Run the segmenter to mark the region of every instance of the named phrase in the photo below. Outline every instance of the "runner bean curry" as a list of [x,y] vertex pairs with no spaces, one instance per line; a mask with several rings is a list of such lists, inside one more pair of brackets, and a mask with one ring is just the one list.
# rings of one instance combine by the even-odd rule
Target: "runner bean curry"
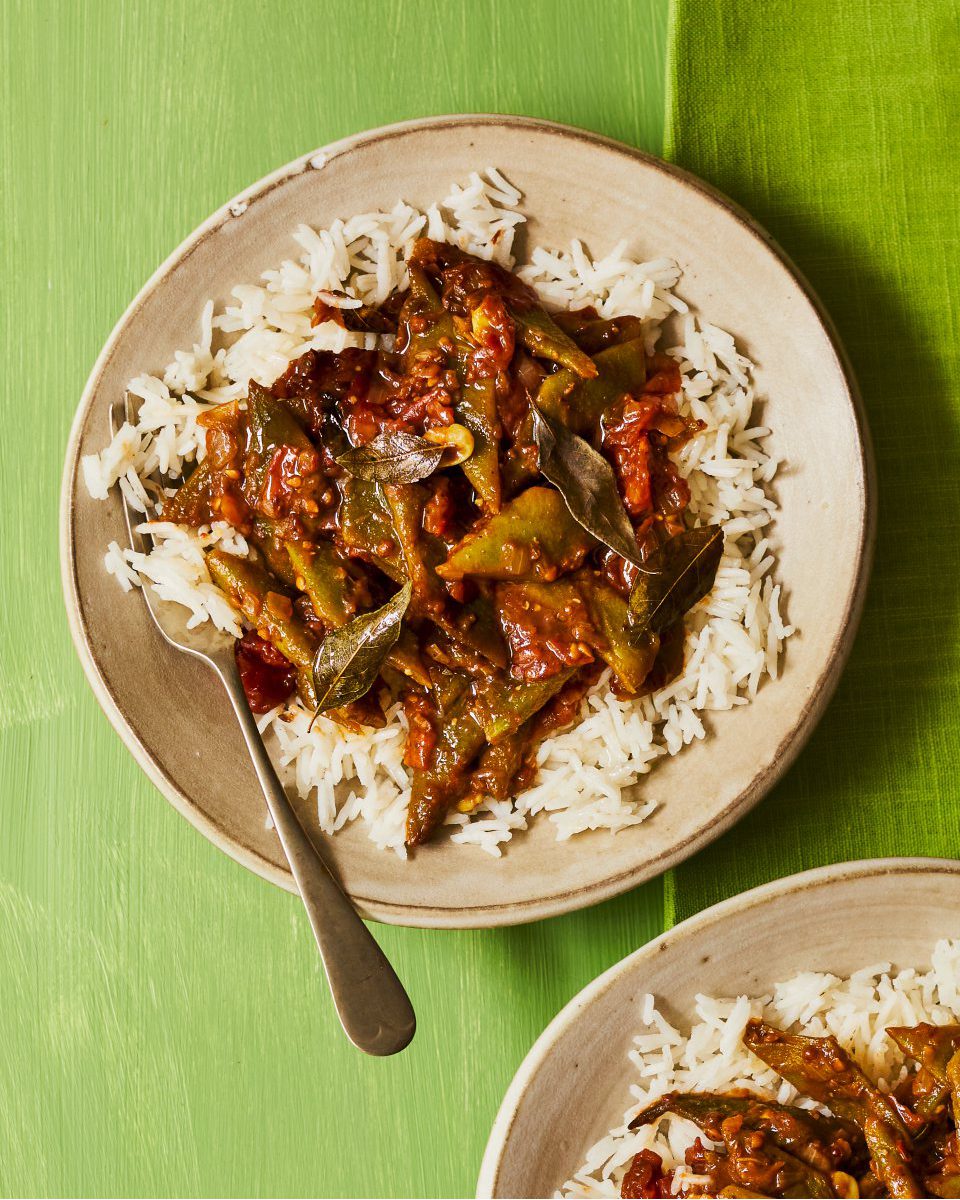
[[242,531],[257,550],[249,560],[215,550],[206,559],[212,579],[234,600],[250,629],[237,644],[238,663],[252,709],[266,712],[296,691],[304,705],[349,727],[382,725],[387,706],[402,701],[409,728],[404,759],[413,776],[407,843],[427,841],[453,806],[467,813],[488,798],[508,798],[533,782],[536,747],[549,733],[575,722],[581,699],[607,666],[617,695],[631,697],[660,688],[683,668],[684,614],[711,589],[723,549],[721,529],[689,527],[690,490],[671,457],[700,427],[678,410],[681,374],[674,359],[647,351],[639,318],[602,319],[591,309],[549,315],[517,275],[446,244],[420,239],[408,257],[409,287],[376,309],[330,293],[316,299],[314,320],[376,335],[376,349],[309,350],[269,387],[251,381],[247,397],[204,412],[205,457],[163,509],[165,519],[196,526],[223,519]]
[[682,1196],[747,1197],[960,1197],[960,1025],[895,1027],[886,1030],[913,1065],[892,1093],[881,1092],[832,1037],[807,1037],[783,1032],[759,1020],[748,1022],[743,1044],[806,1097],[823,1107],[816,1110],[773,1103],[744,1089],[728,1094],[698,1093],[664,1095],[631,1122],[631,1129],[654,1123],[671,1113],[694,1122],[709,1140],[709,1147],[699,1138],[686,1154],[687,1167],[710,1182],[673,1191],[673,1172],[663,1170],[662,1157],[647,1149],[635,1156],[624,1178],[620,1195],[627,1198]]

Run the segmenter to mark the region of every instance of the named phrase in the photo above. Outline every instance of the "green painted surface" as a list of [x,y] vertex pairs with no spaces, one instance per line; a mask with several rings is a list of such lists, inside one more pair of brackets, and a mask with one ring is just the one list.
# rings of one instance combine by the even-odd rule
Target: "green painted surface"
[[759,883],[812,866],[866,857],[908,855],[956,857],[960,848],[960,741],[956,717],[960,700],[960,332],[956,309],[960,286],[960,213],[956,201],[960,156],[955,123],[960,104],[960,9],[935,0],[905,6],[897,0],[804,0],[676,0],[669,143],[675,161],[719,186],[756,216],[804,271],[832,315],[857,374],[876,453],[879,505],[876,559],[861,628],[835,698],[803,753],[776,789],[734,829],[675,873],[677,918]]
[[521,112],[577,124],[655,151],[661,143],[666,0],[624,0],[620,3],[490,2],[217,3],[213,0],[32,2],[0,3],[0,313],[2,436],[0,445],[0,1194],[471,1196],[486,1136],[505,1087],[536,1034],[574,992],[661,927],[660,883],[587,912],[525,928],[479,933],[380,932],[417,1005],[421,1028],[411,1049],[393,1061],[364,1060],[338,1034],[307,927],[293,900],[226,860],[185,823],[143,777],[96,706],[73,653],[61,608],[56,532],[60,470],[69,424],[88,370],[115,320],[152,270],[201,219],[249,182],[312,147],[364,128],[417,115],[463,111]]

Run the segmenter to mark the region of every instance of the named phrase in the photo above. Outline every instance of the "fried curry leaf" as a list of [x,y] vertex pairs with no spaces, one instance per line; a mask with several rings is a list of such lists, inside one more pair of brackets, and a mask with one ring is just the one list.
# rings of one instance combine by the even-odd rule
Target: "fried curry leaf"
[[638,575],[629,599],[628,626],[631,641],[635,642],[648,632],[660,633],[679,619],[712,589],[723,551],[723,530],[717,525],[681,532],[663,544],[644,564],[644,573]]
[[349,449],[337,457],[337,462],[351,475],[369,481],[387,484],[399,484],[416,482],[430,476],[439,466],[447,447],[410,433],[383,431],[365,445]]
[[318,713],[341,707],[356,700],[367,692],[374,682],[387,657],[399,638],[402,620],[412,597],[412,587],[409,580],[393,597],[378,609],[358,615],[344,625],[330,632],[319,645],[313,660],[313,680]]
[[533,405],[533,434],[538,449],[541,472],[559,491],[571,515],[584,529],[625,559],[643,569],[634,532],[620,495],[613,469],[604,457],[591,447],[586,441]]

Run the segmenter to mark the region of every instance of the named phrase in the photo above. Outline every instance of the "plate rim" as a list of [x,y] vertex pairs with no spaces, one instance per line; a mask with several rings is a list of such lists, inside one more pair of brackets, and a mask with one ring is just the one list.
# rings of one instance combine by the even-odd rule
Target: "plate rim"
[[516,1117],[518,1107],[537,1072],[549,1056],[556,1042],[579,1015],[636,965],[652,959],[671,948],[689,933],[706,929],[734,915],[743,915],[773,899],[852,880],[898,875],[939,874],[960,878],[960,861],[948,858],[919,856],[901,857],[892,856],[836,863],[810,869],[773,880],[727,898],[692,915],[631,952],[602,972],[572,997],[547,1024],[522,1060],[508,1087],[495,1118],[484,1150],[476,1190],[477,1200],[496,1196],[501,1163]]
[[794,727],[783,737],[770,763],[714,820],[665,852],[597,883],[584,885],[543,899],[452,908],[386,902],[352,895],[363,916],[386,923],[425,928],[478,928],[521,924],[588,907],[621,894],[675,866],[730,828],[770,790],[802,751],[836,689],[859,626],[872,565],[877,521],[876,475],[872,444],[860,392],[851,364],[829,315],[803,274],[776,242],[741,206],[709,184],[681,168],[614,139],[577,127],[538,118],[490,113],[444,115],[407,120],[352,134],[305,153],[271,172],[226,201],[184,239],[151,274],[118,319],[96,359],[81,394],[67,440],[58,513],[61,581],[70,634],[86,677],[106,717],[142,770],[173,807],[216,847],[264,879],[294,893],[295,887],[291,874],[228,835],[184,794],[144,747],[132,719],[121,710],[95,658],[80,607],[73,530],[74,493],[80,482],[79,440],[101,378],[130,319],[159,285],[208,237],[250,205],[296,175],[322,167],[329,158],[367,144],[427,129],[460,128],[477,124],[549,132],[615,152],[677,181],[726,211],[766,247],[799,288],[824,332],[843,383],[857,434],[862,503],[858,516],[857,550],[851,586],[845,598],[836,638],[826,655],[815,686]]

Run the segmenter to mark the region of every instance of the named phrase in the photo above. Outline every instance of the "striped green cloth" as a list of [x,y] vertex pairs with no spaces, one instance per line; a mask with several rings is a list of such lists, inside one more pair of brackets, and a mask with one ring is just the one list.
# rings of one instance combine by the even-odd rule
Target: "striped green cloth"
[[774,792],[720,841],[673,872],[667,883],[668,916],[677,920],[742,889],[812,866],[876,855],[960,855],[960,223],[960,8],[952,2],[884,0],[675,0],[672,12],[666,140],[667,157],[711,182],[751,211],[807,275],[837,324],[861,383],[877,457],[880,499],[877,556],[861,630],[839,689],[811,742]]

